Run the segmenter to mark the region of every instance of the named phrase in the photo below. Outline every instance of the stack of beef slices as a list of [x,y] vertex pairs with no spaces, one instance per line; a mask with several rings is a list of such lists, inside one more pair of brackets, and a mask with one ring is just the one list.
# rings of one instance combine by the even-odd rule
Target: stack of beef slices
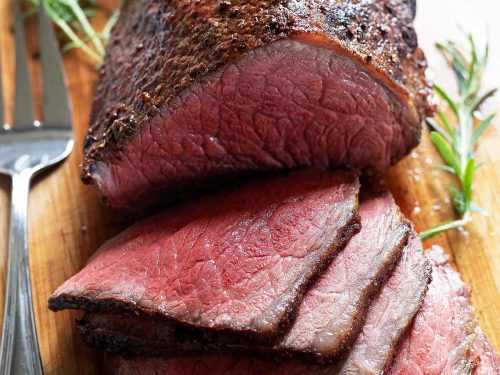
[[[360,184],[360,176],[384,172],[419,143],[420,123],[428,111],[429,88],[424,77],[425,59],[418,46],[412,23],[417,9],[413,0],[318,0],[192,1],[139,0],[126,2],[112,33],[94,104],[85,150],[83,180],[95,184],[111,208],[133,210],[185,199],[161,212],[139,222],[103,245],[83,269],[57,289],[48,302],[51,310],[78,309],[86,312],[77,325],[86,343],[116,356],[111,371],[120,374],[209,375],[256,374],[413,374],[498,373],[498,358],[476,325],[465,286],[437,250],[426,255],[412,227],[402,215],[389,192]],[[216,190],[203,195],[191,193],[203,189]]]
[[138,223],[102,246],[84,269],[64,283],[52,296],[49,303],[52,310],[79,309],[87,312],[77,325],[87,343],[105,352],[133,359],[121,360],[114,368],[120,374],[288,374],[415,374],[496,374],[500,369],[499,358],[477,326],[470,303],[468,290],[440,250],[434,249],[425,256],[420,243],[389,193],[361,191],[357,174],[341,171],[308,170],[259,179],[180,205]]
[[430,266],[423,254],[420,244],[389,193],[360,192],[358,177],[351,172],[306,170],[252,181],[178,206],[138,223],[102,246],[84,269],[61,286],[50,299],[50,307],[55,310],[74,308],[84,310],[88,314],[77,324],[85,340],[97,348],[119,355],[171,357],[226,352],[271,358],[298,359],[350,368],[359,366],[366,361],[381,372],[391,364],[395,348],[421,305],[430,279]]
[[273,362],[247,356],[211,355],[200,355],[195,357],[163,358],[148,358],[140,357],[129,359],[118,357],[110,358],[108,364],[113,373],[121,375],[194,375],[198,374],[211,375],[255,375],[262,374],[295,375],[374,374],[405,375],[416,374],[436,375],[451,374],[493,375],[500,374],[500,358],[476,324],[470,304],[468,288],[448,263],[448,259],[440,248],[434,248],[423,257],[427,265],[431,264],[433,276],[423,303],[408,331],[399,342],[399,347],[391,347],[396,356],[392,364],[384,373],[378,365],[387,357],[384,353],[388,348],[387,343],[393,340],[394,335],[406,320],[390,318],[398,308],[401,313],[405,308],[397,305],[397,298],[405,294],[402,282],[406,276],[404,269],[415,267],[414,256],[422,253],[409,245],[407,253],[401,262],[406,262],[406,266],[400,265],[395,273],[387,282],[374,304],[379,306],[370,311],[363,331],[348,355],[338,363],[329,366],[308,364],[299,361]]

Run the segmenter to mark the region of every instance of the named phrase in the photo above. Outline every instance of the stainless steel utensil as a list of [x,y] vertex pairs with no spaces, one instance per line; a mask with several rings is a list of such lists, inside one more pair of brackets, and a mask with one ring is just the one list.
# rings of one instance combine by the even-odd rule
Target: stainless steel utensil
[[1,89],[0,84],[0,117],[0,143],[0,173],[10,176],[12,180],[10,230],[7,278],[5,296],[4,319],[0,349],[0,375],[42,375],[43,371],[34,318],[29,266],[27,232],[27,220],[28,200],[31,178],[39,172],[63,160],[71,153],[73,146],[73,137],[70,108],[62,71],[61,60],[55,36],[49,20],[41,5],[38,14],[39,27],[38,34],[43,68],[44,114],[43,123],[34,120],[30,82],[27,67],[27,55],[23,20],[18,0],[14,0],[15,14],[16,74],[16,88],[14,118],[12,126],[5,125]]

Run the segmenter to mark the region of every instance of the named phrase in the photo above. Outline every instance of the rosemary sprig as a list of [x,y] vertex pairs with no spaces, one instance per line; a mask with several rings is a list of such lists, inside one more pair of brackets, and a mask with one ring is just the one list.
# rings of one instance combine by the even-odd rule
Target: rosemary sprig
[[99,66],[103,61],[105,50],[105,45],[108,39],[110,30],[118,18],[118,10],[112,15],[103,29],[99,34],[90,24],[89,17],[93,16],[97,10],[95,0],[26,0],[30,7],[29,13],[35,13],[37,8],[42,1],[48,16],[60,29],[68,41],[64,47],[65,51],[75,48],[79,48]]
[[457,177],[457,186],[450,188],[455,210],[460,218],[422,232],[419,237],[426,240],[447,230],[461,228],[470,222],[472,211],[481,211],[473,202],[473,186],[474,176],[478,166],[475,157],[475,149],[482,134],[491,124],[496,114],[492,113],[480,120],[479,112],[483,104],[496,93],[498,89],[492,89],[481,95],[484,72],[488,63],[489,53],[488,43],[480,55],[473,35],[467,34],[468,48],[462,49],[455,42],[451,41],[435,44],[449,64],[455,75],[458,87],[458,96],[455,100],[440,85],[434,85],[434,90],[437,96],[443,100],[451,113],[450,118],[442,111],[437,112],[437,119],[428,119],[427,123],[432,129],[430,136],[433,143],[446,164],[442,168]]

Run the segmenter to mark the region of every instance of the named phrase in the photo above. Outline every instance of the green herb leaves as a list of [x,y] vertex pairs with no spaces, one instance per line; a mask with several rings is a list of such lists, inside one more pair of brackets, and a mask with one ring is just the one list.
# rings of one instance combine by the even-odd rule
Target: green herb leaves
[[471,218],[471,211],[481,211],[473,202],[473,186],[474,176],[478,166],[475,159],[474,150],[483,133],[491,125],[496,113],[490,114],[480,121],[477,118],[477,114],[484,102],[496,94],[497,89],[492,89],[481,95],[483,75],[488,62],[489,54],[489,48],[488,44],[480,55],[473,35],[467,34],[468,48],[462,50],[454,41],[441,42],[436,45],[446,59],[455,74],[458,87],[458,98],[454,99],[440,86],[434,84],[434,90],[436,94],[447,106],[451,114],[450,118],[441,110],[437,115],[437,119],[428,119],[427,123],[433,129],[430,135],[433,143],[446,164],[443,169],[456,176],[458,184],[450,189],[455,209],[460,219],[437,226],[420,234],[422,239],[427,239],[448,230],[459,228],[467,224]]
[[97,8],[94,0],[26,0],[30,4],[31,8],[30,13],[35,13],[41,1],[49,17],[59,28],[68,40],[63,49],[68,50],[74,48],[79,48],[91,59],[98,65],[102,63],[105,51],[105,45],[109,36],[110,31],[117,19],[118,13],[113,14],[104,28],[100,33],[93,29],[89,21],[89,17],[95,14]]

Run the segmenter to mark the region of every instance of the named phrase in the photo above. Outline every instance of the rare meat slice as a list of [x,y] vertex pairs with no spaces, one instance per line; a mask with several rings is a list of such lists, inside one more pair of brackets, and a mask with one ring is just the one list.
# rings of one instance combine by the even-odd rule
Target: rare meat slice
[[236,189],[227,191],[180,206],[138,223],[104,245],[83,270],[63,284],[49,300],[50,309],[57,310],[70,308],[96,312],[130,312],[147,315],[196,329],[207,329],[250,338],[262,342],[273,341],[288,327],[308,287],[330,263],[335,255],[359,229],[358,204],[359,181],[356,175],[349,172],[314,171],[310,170],[272,178],[255,180]]
[[181,193],[219,183],[220,179],[250,173],[310,166],[349,166],[382,172],[410,151],[419,141],[420,123],[427,109],[428,87],[424,77],[426,63],[412,25],[415,12],[415,0],[349,0],[321,1],[313,0],[195,1],[135,0],[126,2],[118,24],[114,27],[95,96],[85,148],[83,179],[97,185],[109,205],[118,208],[135,208],[160,199],[173,200]]
[[421,310],[417,315],[411,330],[402,342],[397,356],[389,375],[419,375],[486,374],[498,374],[500,370],[498,357],[484,336],[478,331],[471,304],[469,288],[462,281],[459,274],[449,266],[448,259],[440,248],[435,247],[428,254],[429,259],[433,262],[433,271],[432,280]]
[[345,360],[340,363],[337,373],[345,375],[354,374],[384,374],[391,365],[401,338],[408,329],[421,306],[424,299],[431,276],[431,264],[424,255],[421,242],[415,235],[410,240],[408,246],[404,249],[403,256],[393,274],[388,280],[371,306],[362,331]]
[[[468,374],[481,375],[495,375],[500,373],[500,358],[491,345],[475,324],[470,304],[468,291],[458,275],[448,264],[442,250],[434,248],[428,255],[433,271],[432,280],[422,306],[410,330],[401,343],[392,369],[385,373],[412,375],[464,375]],[[121,358],[110,358],[112,373],[122,375],[256,375],[264,374],[285,375],[333,375],[339,373],[335,366],[326,366],[310,365],[292,361],[281,363],[270,362],[254,358],[247,358],[231,356],[202,356],[194,358],[159,359],[137,358],[129,361]],[[363,366],[344,368],[343,375],[371,375],[384,373],[380,370],[378,354],[369,350],[363,350],[366,359]],[[372,319],[378,327],[382,328],[377,336],[370,335],[371,327],[367,332],[366,324],[361,337],[375,337],[376,341],[371,348],[377,350],[377,344],[381,344],[381,351],[386,348],[384,334],[388,333],[386,323],[392,319],[383,314],[373,313],[382,319]],[[420,260],[415,258],[412,264],[421,264],[416,267],[405,267],[408,272],[419,270],[429,279],[429,263],[422,260],[418,243],[413,240],[405,250],[405,256],[414,250]],[[391,288],[388,293],[384,288],[374,303],[379,308],[388,302],[384,297],[389,295]],[[405,261],[412,258],[403,258],[387,285],[397,282],[398,273]],[[399,298],[403,295],[414,301],[416,300],[401,287],[398,292],[391,297]],[[400,324],[395,320],[395,331],[400,331]],[[372,307],[366,322],[371,322]],[[375,359],[373,368],[369,365],[371,359]],[[355,344],[353,353],[359,343],[360,339]],[[403,321],[407,322],[408,318],[404,316]],[[395,306],[392,302],[386,306]]]
[[[87,342],[107,351],[123,354],[146,355],[177,355],[192,352],[226,349],[250,351],[278,352],[282,354],[298,354],[324,361],[333,359],[355,340],[363,324],[367,309],[374,295],[379,292],[380,284],[386,275],[392,273],[393,265],[399,260],[410,233],[410,228],[389,193],[364,198],[360,204],[361,230],[335,259],[319,280],[307,293],[298,311],[296,320],[290,331],[273,347],[248,347],[248,343],[231,342],[219,337],[202,337],[164,322],[146,317],[95,314],[88,316],[78,324]],[[397,282],[413,300],[404,294],[392,309],[395,321],[414,316],[427,282],[422,269],[405,269],[420,266],[418,255],[412,253],[407,256],[397,273]],[[398,285],[391,286],[390,295],[394,295],[393,287],[399,292]]]
[[473,375],[500,375],[500,357],[495,350],[492,345],[488,340],[479,327],[476,327],[474,342],[473,341],[472,350],[473,361],[475,365]]
[[298,362],[276,363],[263,360],[257,358],[241,357],[225,355],[217,356],[202,356],[194,358],[189,357],[169,359],[147,358],[141,358],[127,359],[119,357],[107,357],[106,362],[107,372],[111,375],[329,375],[326,368],[304,364]]
[[322,359],[330,359],[335,357],[344,349],[353,343],[361,329],[370,303],[374,295],[379,292],[382,281],[393,270],[395,263],[399,260],[410,233],[410,227],[401,214],[391,195],[388,193],[366,199],[361,203],[360,212],[362,229],[360,233],[353,237],[344,251],[340,253],[316,285],[308,293],[298,312],[298,318],[290,331],[278,346],[279,351],[309,353]]

